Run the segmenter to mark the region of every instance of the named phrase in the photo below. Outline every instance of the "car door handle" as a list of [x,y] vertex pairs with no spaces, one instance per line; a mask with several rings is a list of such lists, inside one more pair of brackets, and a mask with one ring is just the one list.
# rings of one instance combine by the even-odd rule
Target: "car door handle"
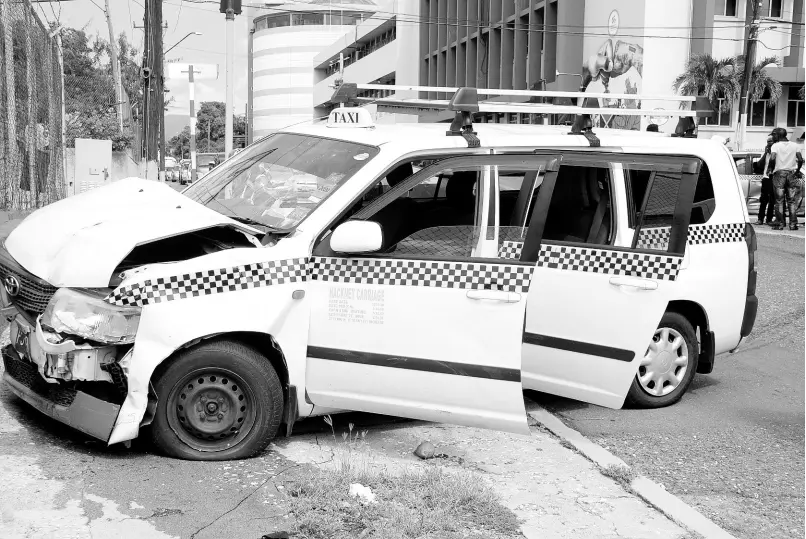
[[656,281],[632,277],[617,276],[610,278],[609,283],[616,286],[620,286],[636,288],[643,290],[655,290],[659,287]]
[[466,294],[469,299],[478,300],[486,300],[510,303],[515,303],[519,302],[522,294],[497,290],[469,290]]

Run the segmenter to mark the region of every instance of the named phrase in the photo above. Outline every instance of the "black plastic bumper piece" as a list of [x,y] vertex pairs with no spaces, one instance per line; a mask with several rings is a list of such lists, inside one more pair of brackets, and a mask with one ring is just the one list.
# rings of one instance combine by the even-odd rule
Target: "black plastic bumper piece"
[[37,410],[54,419],[97,439],[108,442],[120,409],[119,405],[103,401],[81,391],[58,384],[51,384],[42,379],[35,364],[21,358],[10,344],[3,349],[2,353],[5,369],[3,379],[12,392]]
[[754,294],[746,297],[746,302],[741,331],[741,337],[743,338],[748,336],[752,331],[756,319],[758,307],[758,299]]

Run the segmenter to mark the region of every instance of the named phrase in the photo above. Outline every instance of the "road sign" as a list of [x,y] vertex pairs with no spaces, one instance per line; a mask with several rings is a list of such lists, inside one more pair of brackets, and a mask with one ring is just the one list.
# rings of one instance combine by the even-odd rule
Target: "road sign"
[[[218,79],[219,73],[217,64],[194,64],[193,65],[194,80],[203,80]],[[192,64],[184,63],[172,63],[167,66],[169,79],[182,79],[187,80],[189,73],[189,66]]]

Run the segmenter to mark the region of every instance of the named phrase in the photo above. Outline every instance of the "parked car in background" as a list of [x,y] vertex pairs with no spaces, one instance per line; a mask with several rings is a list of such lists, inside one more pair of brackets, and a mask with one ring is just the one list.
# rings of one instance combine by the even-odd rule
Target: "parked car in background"
[[180,185],[186,185],[191,183],[191,160],[184,160],[180,162],[179,173],[179,181]]
[[[744,152],[733,151],[732,155],[737,168],[748,211],[752,215],[757,215],[759,210],[762,181],[762,174],[754,172],[753,166],[762,156],[761,151],[742,151]],[[806,214],[802,202],[797,212],[798,217],[802,217]]]

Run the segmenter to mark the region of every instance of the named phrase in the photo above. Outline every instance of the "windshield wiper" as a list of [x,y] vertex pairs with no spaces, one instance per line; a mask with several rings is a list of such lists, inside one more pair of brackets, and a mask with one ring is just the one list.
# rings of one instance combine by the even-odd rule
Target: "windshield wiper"
[[286,230],[277,228],[247,217],[240,216],[234,215],[230,215],[224,214],[228,217],[238,222],[253,226],[256,226],[267,229],[273,232],[286,232]]

